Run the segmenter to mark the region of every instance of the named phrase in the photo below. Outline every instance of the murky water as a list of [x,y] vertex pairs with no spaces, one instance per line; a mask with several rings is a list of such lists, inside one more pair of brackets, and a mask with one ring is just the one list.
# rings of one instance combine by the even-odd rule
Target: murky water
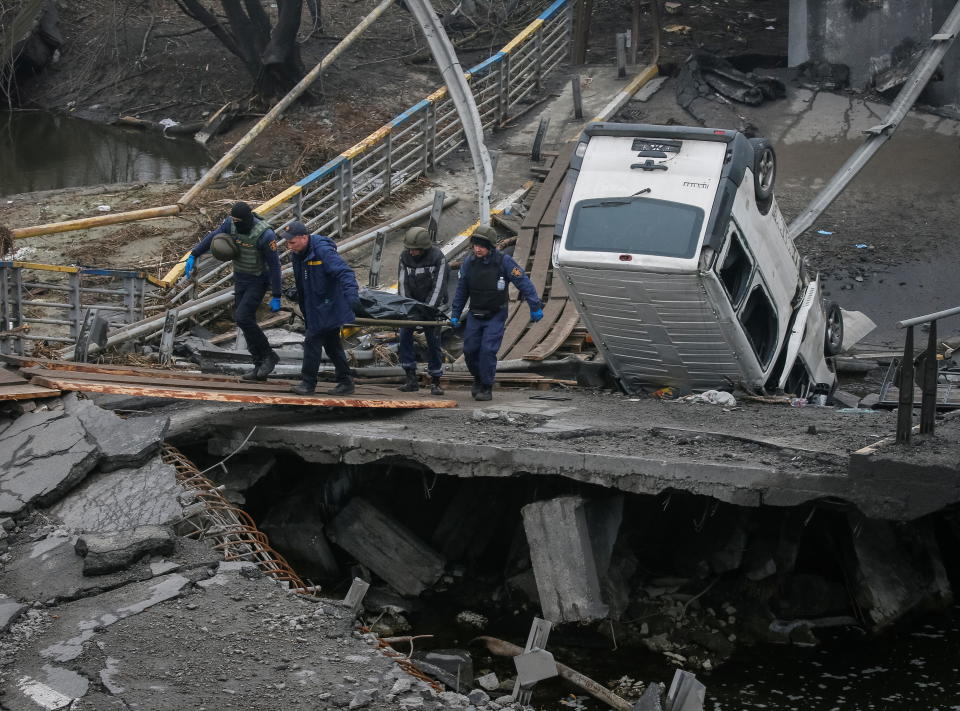
[[[960,606],[945,612],[910,618],[883,634],[869,635],[856,628],[817,631],[822,643],[815,647],[768,645],[743,648],[712,673],[698,672],[697,677],[708,687],[704,711],[748,711],[764,709],[771,711],[960,711]],[[614,648],[611,642],[587,630],[559,628],[552,633],[548,646],[557,659],[605,685],[627,676],[632,680],[670,682],[675,666],[661,655],[637,648]],[[536,685],[533,705],[539,709],[579,708],[599,711],[605,707],[576,688],[554,678]],[[526,634],[525,626],[518,620],[493,622],[490,634],[519,642]],[[466,639],[454,640],[422,619],[416,626],[417,632],[438,632],[436,647],[466,647]],[[515,674],[509,661],[498,659],[494,662],[499,678],[509,678]],[[469,646],[478,656],[483,656],[475,645]]]
[[702,679],[708,688],[707,711],[746,711],[750,709],[781,711],[960,711],[960,609],[954,607],[950,612],[907,621],[896,629],[877,636],[865,636],[853,630],[840,633],[817,648],[777,647],[750,648],[742,651],[713,674]]
[[50,113],[49,112],[0,112],[0,195],[70,187],[141,181],[195,181],[211,162],[204,148],[189,139],[169,139],[153,132],[108,126]]

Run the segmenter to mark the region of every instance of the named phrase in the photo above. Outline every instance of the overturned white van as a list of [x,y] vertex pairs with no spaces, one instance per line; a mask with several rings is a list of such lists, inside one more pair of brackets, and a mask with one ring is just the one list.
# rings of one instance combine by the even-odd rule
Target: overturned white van
[[837,383],[831,358],[842,348],[843,326],[840,307],[822,302],[819,278],[810,278],[790,238],[772,192],[777,162],[769,143],[731,130],[688,127],[593,122],[586,128],[576,147],[566,179],[553,254],[554,266],[567,286],[594,341],[625,391],[638,394],[669,386],[683,392],[738,385],[752,392],[785,392],[800,396],[831,393]]

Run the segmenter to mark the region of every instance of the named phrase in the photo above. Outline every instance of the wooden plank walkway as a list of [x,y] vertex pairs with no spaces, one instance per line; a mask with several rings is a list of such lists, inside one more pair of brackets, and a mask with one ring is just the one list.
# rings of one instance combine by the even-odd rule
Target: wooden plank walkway
[[511,300],[505,332],[498,355],[499,360],[523,359],[528,360],[544,360],[560,348],[579,323],[579,316],[561,279],[553,272],[552,261],[554,231],[563,191],[564,180],[575,143],[571,143],[562,149],[536,195],[527,214],[523,219],[514,252],[514,258],[527,272],[545,304],[543,320],[536,324],[529,322],[529,311],[516,289],[511,287]]
[[22,366],[19,374],[30,380],[28,384],[14,383],[0,388],[32,388],[31,392],[15,399],[56,396],[62,391],[96,392],[150,397],[257,404],[393,409],[449,408],[458,406],[455,401],[416,393],[400,395],[395,389],[371,385],[358,385],[355,393],[349,396],[338,396],[323,392],[307,396],[296,395],[288,390],[296,381],[275,380],[259,383],[247,383],[236,377],[186,373],[181,371],[102,365],[2,356],[2,360]]

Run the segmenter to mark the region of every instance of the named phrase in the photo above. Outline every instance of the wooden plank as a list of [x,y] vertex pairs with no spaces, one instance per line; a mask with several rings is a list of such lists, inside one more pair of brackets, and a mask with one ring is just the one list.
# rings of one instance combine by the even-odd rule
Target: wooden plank
[[23,358],[24,369],[40,368],[52,371],[76,373],[76,377],[81,377],[85,373],[100,373],[110,375],[139,377],[139,376],[169,379],[188,379],[203,382],[219,381],[228,382],[236,382],[238,376],[227,376],[198,373],[190,373],[179,370],[155,369],[106,364],[75,363],[68,361],[60,361],[41,359],[31,359]]
[[[193,388],[158,386],[147,387],[115,383],[76,380],[65,377],[54,378],[35,376],[34,382],[44,386],[68,390],[190,400],[246,403],[252,404],[318,406],[331,407],[405,409],[442,408],[456,407],[457,403],[453,400],[376,397],[363,397],[363,393],[341,397],[323,393],[307,396],[301,396],[291,393],[254,393],[235,390],[205,390]],[[373,390],[373,386],[360,386],[358,390]]]
[[576,142],[572,142],[562,149],[551,171],[543,182],[537,195],[533,201],[527,214],[521,224],[522,227],[534,227],[538,225],[543,214],[549,205],[554,195],[563,183]]
[[23,376],[16,372],[5,367],[0,367],[0,385],[20,383],[25,383],[28,381]]
[[539,226],[542,233],[546,227],[549,231],[551,240],[553,236],[553,230],[556,223],[563,195],[562,190],[558,190],[553,197],[541,216]]
[[552,300],[545,305],[543,319],[537,323],[531,325],[524,335],[508,352],[506,359],[522,358],[524,354],[541,342],[550,332],[561,313],[566,302],[562,300]]
[[7,401],[46,398],[55,397],[61,395],[60,390],[54,388],[44,387],[28,383],[13,383],[9,384],[0,385],[0,401]]
[[572,300],[567,299],[563,312],[549,335],[542,340],[540,344],[521,356],[525,360],[541,361],[553,354],[570,334],[579,322],[580,317],[575,305]]
[[518,239],[514,249],[513,258],[524,270],[527,270],[529,257],[531,253],[536,231],[535,227],[522,228],[518,234]]
[[157,385],[175,387],[189,387],[214,390],[237,390],[253,392],[275,392],[296,384],[300,380],[272,380],[268,382],[253,382],[241,381],[238,376],[231,378],[169,378],[146,375],[124,375],[97,373],[73,373],[66,376],[64,371],[31,368],[22,371],[32,377],[58,378],[65,377],[78,381],[104,382],[148,386]]
[[569,298],[569,293],[566,284],[559,273],[551,266],[551,271],[549,285],[549,294],[550,298]]
[[545,229],[541,228],[538,232],[536,247],[530,278],[538,294],[542,299],[547,278],[551,268],[551,257],[553,240],[552,233],[548,233]]
[[529,322],[529,308],[526,301],[516,301],[511,303],[510,307],[511,309],[498,353],[498,360],[502,360],[505,354],[520,337]]

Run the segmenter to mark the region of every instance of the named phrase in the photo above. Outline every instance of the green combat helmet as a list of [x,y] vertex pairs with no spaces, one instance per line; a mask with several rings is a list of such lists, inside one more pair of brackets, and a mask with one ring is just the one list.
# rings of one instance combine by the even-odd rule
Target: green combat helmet
[[406,231],[404,238],[404,247],[408,249],[414,249],[427,250],[433,245],[428,230],[422,227],[412,227]]
[[210,252],[214,257],[220,261],[231,261],[235,259],[239,256],[239,250],[232,236],[227,234],[218,234],[213,239],[210,246]]

